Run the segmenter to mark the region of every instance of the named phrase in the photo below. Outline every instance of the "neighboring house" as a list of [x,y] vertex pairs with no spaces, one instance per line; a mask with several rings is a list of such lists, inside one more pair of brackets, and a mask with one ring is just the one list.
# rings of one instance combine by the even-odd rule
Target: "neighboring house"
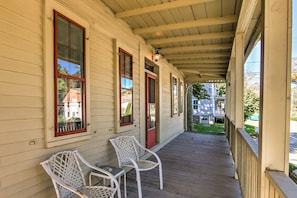
[[217,93],[217,87],[215,83],[205,83],[203,84],[208,93],[210,97],[210,99],[205,99],[199,100],[195,97],[193,95],[192,100],[192,102],[193,116],[197,117],[194,119],[200,123],[206,124],[210,124],[214,123],[216,118],[220,118],[224,117],[225,113],[224,111],[225,105],[225,97],[219,96]]

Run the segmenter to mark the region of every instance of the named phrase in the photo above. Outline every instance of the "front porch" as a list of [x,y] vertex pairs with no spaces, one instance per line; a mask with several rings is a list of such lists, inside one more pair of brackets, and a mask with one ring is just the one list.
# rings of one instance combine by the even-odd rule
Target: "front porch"
[[[212,135],[191,133],[185,132],[180,135],[164,147],[158,152],[163,164],[164,188],[162,191],[158,187],[158,174],[157,170],[142,172],[141,177],[143,196],[148,198],[152,197],[156,198],[160,197],[164,198],[168,197],[180,198],[193,197],[197,198],[202,197],[219,197],[238,198],[242,197],[238,180],[234,179],[234,167],[232,157],[229,155],[230,151],[226,137],[223,135]],[[127,175],[127,187],[128,197],[137,197],[137,187],[135,179],[135,171],[130,171]]]

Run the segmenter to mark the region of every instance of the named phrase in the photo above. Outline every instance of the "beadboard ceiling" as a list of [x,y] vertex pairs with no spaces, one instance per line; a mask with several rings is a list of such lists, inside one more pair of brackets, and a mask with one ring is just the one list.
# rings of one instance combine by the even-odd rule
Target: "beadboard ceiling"
[[140,35],[147,43],[160,52],[162,59],[166,59],[184,73],[187,82],[214,80],[225,80],[231,53],[236,28],[239,17],[242,0],[146,0],[101,0],[106,6],[110,8],[117,18],[124,20],[136,34]]

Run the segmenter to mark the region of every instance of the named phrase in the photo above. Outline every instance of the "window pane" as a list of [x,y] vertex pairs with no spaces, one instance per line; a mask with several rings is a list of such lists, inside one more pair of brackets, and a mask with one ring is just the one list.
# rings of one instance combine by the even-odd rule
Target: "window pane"
[[122,89],[121,94],[121,114],[122,118],[123,116],[132,115],[132,90],[130,90]]
[[177,79],[174,77],[172,77],[172,104],[173,102],[172,106],[173,110],[172,108],[173,114],[177,114],[178,112],[178,98],[177,83]]
[[129,78],[122,77],[121,80],[121,84],[122,88],[128,89],[132,89],[133,85],[133,80],[131,79],[127,79]]
[[80,81],[74,80],[68,80],[64,78],[59,78],[57,88],[58,86],[58,90],[57,113],[58,121],[57,132],[63,132],[77,130],[83,128],[83,122],[82,124],[83,116],[82,111],[82,85]]
[[58,58],[59,72],[63,74],[72,75],[79,77],[83,77],[84,59],[84,30],[81,28],[61,17],[58,17]]
[[128,55],[126,55],[125,58],[125,71],[124,76],[128,78],[132,79],[132,57]]
[[133,122],[133,93],[133,81],[132,72],[133,74],[132,65],[132,56],[120,49],[119,58],[119,69],[121,78],[120,83],[120,93],[121,97],[120,100],[120,104],[121,110],[120,108],[121,115],[120,113],[121,125],[123,125],[132,124]]

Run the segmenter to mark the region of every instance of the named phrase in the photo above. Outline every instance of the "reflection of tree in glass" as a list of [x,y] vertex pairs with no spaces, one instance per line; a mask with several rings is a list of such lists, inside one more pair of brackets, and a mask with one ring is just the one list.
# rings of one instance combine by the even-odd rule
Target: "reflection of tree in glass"
[[58,69],[59,73],[64,74],[69,74],[69,72],[66,67],[62,67],[59,63],[58,65]]
[[63,101],[63,100],[65,97],[67,93],[67,82],[65,78],[58,78],[58,86],[57,84],[58,88],[58,104],[62,105]]

